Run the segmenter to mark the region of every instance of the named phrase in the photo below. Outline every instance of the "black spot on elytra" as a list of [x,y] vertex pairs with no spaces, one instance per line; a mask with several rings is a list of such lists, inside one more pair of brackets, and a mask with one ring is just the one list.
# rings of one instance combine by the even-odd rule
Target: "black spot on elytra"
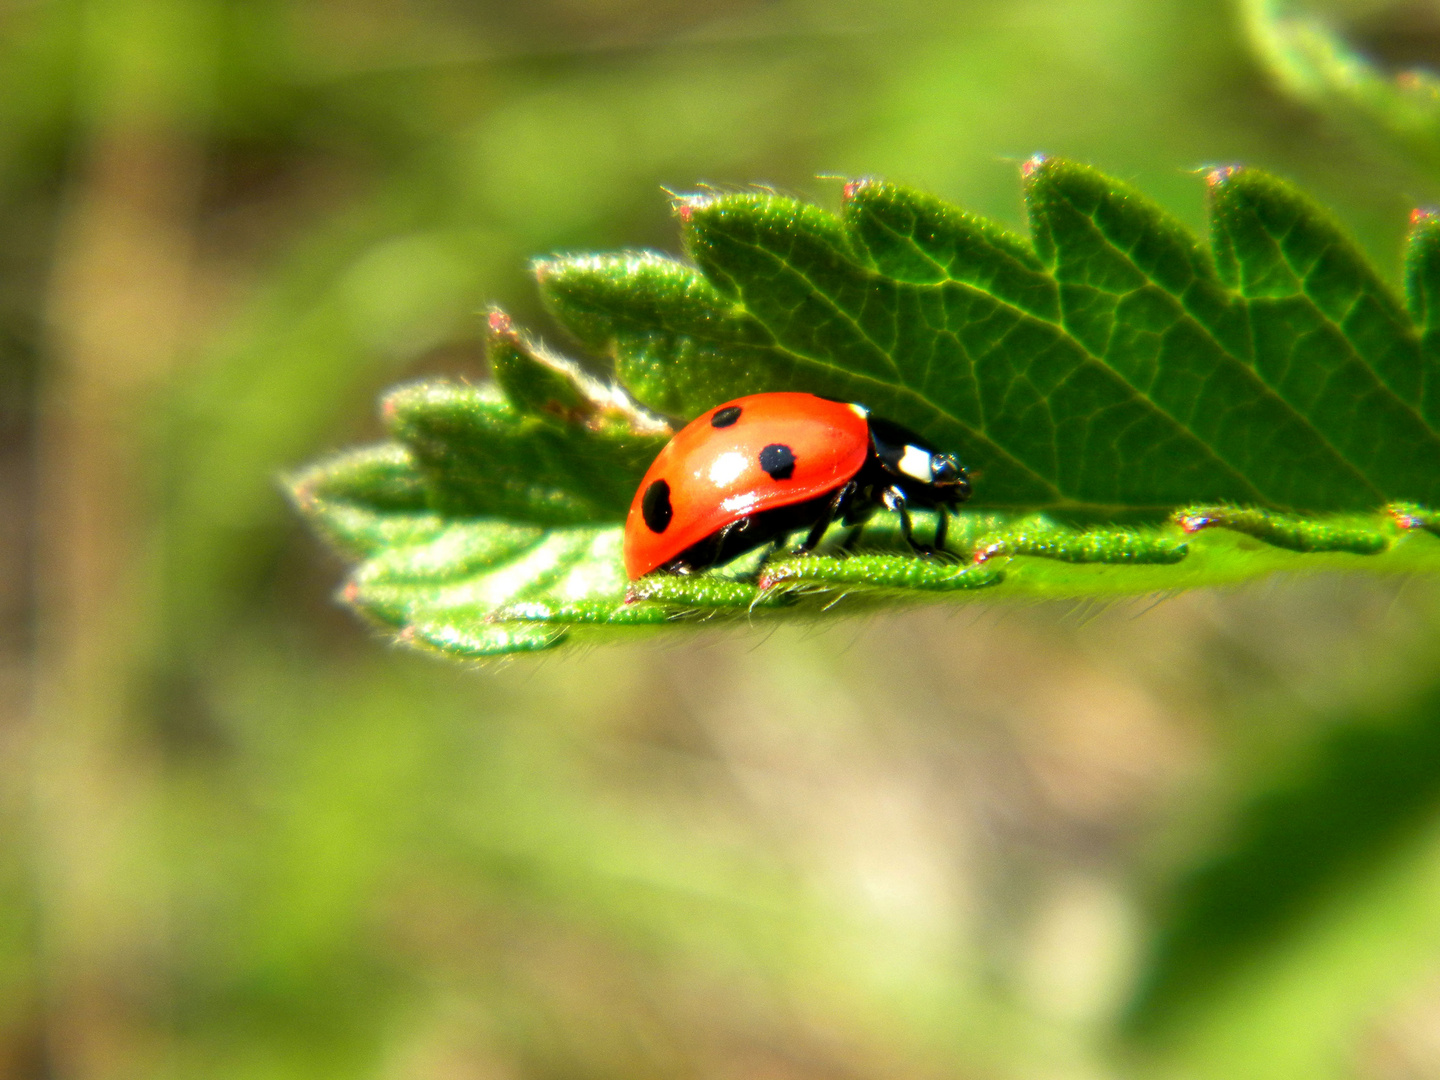
[[718,410],[711,417],[711,426],[717,428],[723,428],[733,425],[739,418],[742,411],[741,407],[732,405]]
[[792,477],[796,462],[795,456],[788,446],[781,444],[770,444],[763,448],[758,457],[760,467],[774,480],[784,480]]
[[670,491],[668,483],[661,479],[653,482],[647,487],[642,499],[642,515],[646,525],[652,532],[659,534],[664,532],[672,520],[673,510],[670,500]]

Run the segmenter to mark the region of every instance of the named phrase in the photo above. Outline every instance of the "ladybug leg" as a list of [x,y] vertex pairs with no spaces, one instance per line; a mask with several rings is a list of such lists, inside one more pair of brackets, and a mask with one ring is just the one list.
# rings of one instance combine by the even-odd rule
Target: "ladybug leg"
[[797,551],[801,553],[812,551],[819,543],[827,530],[837,517],[842,517],[857,488],[856,482],[851,481],[840,488],[831,499]]
[[936,508],[937,519],[934,543],[934,548],[937,553],[942,553],[946,551],[946,542],[948,527],[948,512],[943,505]]
[[734,533],[742,533],[751,527],[754,520],[753,515],[729,523],[707,538],[664,565],[662,569],[666,572],[685,575],[698,574],[712,567],[725,556],[725,544]]
[[741,533],[749,529],[754,519],[753,515],[738,519],[725,525],[714,534],[711,542],[716,559],[724,550],[726,541],[733,533]]
[[863,493],[857,490],[856,495],[846,509],[843,519],[843,524],[851,528],[841,545],[843,550],[852,551],[858,543],[865,527],[877,507],[870,493]]
[[899,514],[902,534],[905,541],[916,553],[923,555],[932,555],[936,553],[934,549],[917,541],[914,536],[912,519],[910,515],[904,493],[896,487],[891,486],[882,493],[881,500],[885,507]]

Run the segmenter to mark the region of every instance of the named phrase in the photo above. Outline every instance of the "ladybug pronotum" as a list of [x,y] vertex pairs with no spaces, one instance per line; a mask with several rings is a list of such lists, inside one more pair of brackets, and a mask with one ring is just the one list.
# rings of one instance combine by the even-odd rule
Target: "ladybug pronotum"
[[[839,402],[800,392],[751,394],[705,412],[673,437],[646,472],[630,508],[624,536],[624,561],[631,581],[652,572],[693,573],[731,560],[767,542],[781,543],[792,531],[809,530],[798,551],[813,550],[833,521],[860,528],[880,507],[899,512],[903,536],[915,551],[928,555],[944,548],[948,512],[970,496],[970,482],[958,460],[900,425],[871,416],[864,406]],[[934,508],[938,514],[933,547],[914,539],[909,507]]]

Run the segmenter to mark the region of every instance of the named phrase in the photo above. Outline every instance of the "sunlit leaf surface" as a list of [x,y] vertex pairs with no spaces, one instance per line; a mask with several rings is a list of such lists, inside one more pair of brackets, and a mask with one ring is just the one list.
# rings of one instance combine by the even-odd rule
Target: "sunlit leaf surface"
[[[337,547],[361,561],[344,593],[349,602],[408,641],[468,657],[546,648],[570,636],[715,618],[802,617],[941,595],[958,596],[1094,597],[1227,583],[1279,570],[1363,569],[1403,573],[1440,568],[1432,507],[1440,504],[1440,367],[1432,326],[1440,282],[1440,223],[1417,214],[1408,253],[1408,313],[1331,219],[1288,185],[1255,170],[1226,168],[1208,174],[1213,240],[1208,248],[1142,195],[1082,165],[1036,158],[1023,169],[1033,238],[1016,237],[927,195],[869,179],[846,185],[841,214],[765,192],[678,199],[687,262],[648,253],[566,257],[536,263],[543,294],[557,318],[590,349],[614,362],[613,384],[525,339],[500,312],[490,316],[494,384],[423,383],[394,390],[382,409],[394,442],[320,463],[294,480],[296,502]],[[750,557],[695,579],[624,580],[620,525],[639,479],[675,423],[744,393],[796,389],[859,402],[959,452],[975,476],[976,493],[950,534],[951,560],[920,560],[901,545],[896,522],[877,518],[854,555],[823,545],[815,556]]]

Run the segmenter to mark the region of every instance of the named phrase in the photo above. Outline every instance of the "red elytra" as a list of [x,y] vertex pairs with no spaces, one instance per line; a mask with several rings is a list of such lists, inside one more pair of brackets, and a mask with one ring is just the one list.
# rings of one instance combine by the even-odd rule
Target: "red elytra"
[[793,391],[747,395],[705,412],[676,434],[654,461],[639,486],[628,514],[624,540],[624,564],[631,581],[666,565],[726,527],[765,511],[809,502],[839,490],[860,472],[871,450],[870,431],[864,408]]

